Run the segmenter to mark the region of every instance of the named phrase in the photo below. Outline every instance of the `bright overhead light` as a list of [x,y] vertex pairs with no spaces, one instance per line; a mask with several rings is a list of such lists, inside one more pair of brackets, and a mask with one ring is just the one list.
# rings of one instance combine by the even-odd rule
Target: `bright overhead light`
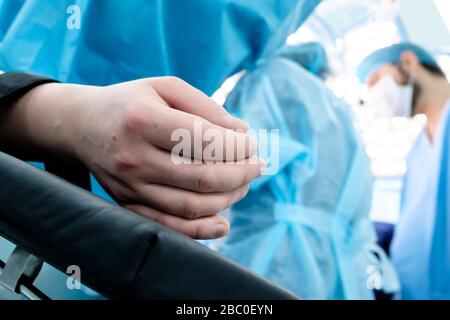
[[434,0],[435,5],[439,12],[443,20],[446,25],[449,32],[450,32],[450,1],[448,0]]

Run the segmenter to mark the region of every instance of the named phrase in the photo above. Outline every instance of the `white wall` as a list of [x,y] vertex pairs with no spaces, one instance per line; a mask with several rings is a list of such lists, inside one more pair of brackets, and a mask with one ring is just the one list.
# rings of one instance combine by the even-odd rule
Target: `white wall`
[[442,48],[450,46],[450,34],[448,29],[433,0],[402,0],[400,4],[399,11],[400,18],[405,28],[410,40],[423,46],[430,50],[441,50]]

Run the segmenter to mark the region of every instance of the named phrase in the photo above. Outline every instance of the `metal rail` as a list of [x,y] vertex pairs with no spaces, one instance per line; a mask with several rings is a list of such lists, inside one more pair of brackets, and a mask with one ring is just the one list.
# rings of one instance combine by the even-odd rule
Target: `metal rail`
[[49,300],[49,297],[47,296],[34,286],[33,283],[37,277],[41,269],[43,264],[42,260],[39,259],[20,247],[16,247],[6,263],[0,260],[0,286],[2,286],[11,292],[25,297],[30,300]]

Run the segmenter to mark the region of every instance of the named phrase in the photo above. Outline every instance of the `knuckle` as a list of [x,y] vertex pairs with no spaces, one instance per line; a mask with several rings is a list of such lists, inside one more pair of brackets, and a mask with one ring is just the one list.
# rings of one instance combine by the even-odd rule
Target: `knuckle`
[[148,125],[147,111],[148,107],[146,103],[142,102],[134,102],[124,108],[122,118],[121,116],[122,125],[126,132],[131,133],[141,133]]
[[190,220],[198,218],[201,215],[202,211],[202,207],[201,203],[195,198],[193,197],[189,197],[184,200],[183,207],[183,216],[188,219]]
[[129,172],[135,169],[139,166],[137,158],[135,154],[126,150],[128,151],[121,151],[116,153],[113,157],[113,165],[116,171],[120,173],[124,173]]
[[202,229],[201,225],[195,225],[193,229],[191,234],[191,238],[196,239],[201,239]]
[[125,205],[129,203],[133,198],[133,196],[128,188],[125,188],[121,186],[105,186],[105,189],[110,196],[120,205]]
[[163,225],[168,226],[166,221],[163,216],[157,215],[153,215],[153,216],[148,219],[150,219],[156,223]]
[[212,191],[213,191],[216,179],[215,175],[212,171],[208,170],[209,171],[205,171],[200,175],[199,176],[197,180],[196,191],[200,192],[201,193],[208,193]]
[[182,79],[174,76],[167,76],[163,78],[164,81],[170,85],[184,85],[185,83]]

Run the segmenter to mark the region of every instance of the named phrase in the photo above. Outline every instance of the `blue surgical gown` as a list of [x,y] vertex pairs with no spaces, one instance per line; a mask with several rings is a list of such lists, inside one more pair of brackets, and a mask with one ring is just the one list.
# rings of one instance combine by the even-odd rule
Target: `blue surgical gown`
[[[433,253],[433,251],[439,247],[450,249],[450,244],[436,242],[434,238],[436,230],[436,226],[445,225],[445,220],[437,219],[438,207],[445,206],[448,201],[448,193],[442,194],[440,199],[438,195],[446,190],[441,188],[439,182],[448,179],[448,172],[444,175],[443,160],[445,155],[442,148],[449,143],[448,124],[450,120],[449,116],[450,102],[443,112],[439,127],[433,142],[432,143],[425,129],[421,132],[407,158],[408,171],[404,179],[402,198],[401,216],[396,229],[391,247],[392,260],[398,274],[401,284],[401,299],[435,299],[440,297],[439,293],[433,287],[435,286],[431,280],[436,272],[445,268],[445,260],[450,256],[450,252]],[[449,275],[437,281],[443,282],[448,294],[450,289]],[[449,211],[441,213],[444,219],[448,218]],[[447,270],[449,270],[447,261]]]
[[[106,85],[144,77],[172,75],[179,77],[210,95],[232,74],[246,68],[251,68],[263,57],[283,46],[287,37],[299,27],[321,0],[134,0],[130,1],[120,0],[13,0],[0,0],[0,69],[7,71],[18,70],[41,74],[66,82],[97,85]],[[77,296],[69,291],[64,295],[65,278],[59,279],[56,284],[49,275],[50,271],[40,279],[46,291],[60,298],[69,298]],[[68,20],[74,18],[79,19],[79,29],[68,28]],[[92,180],[94,193],[107,197],[96,181]],[[77,5],[81,14],[75,18],[72,11],[66,11],[71,5]],[[8,251],[2,250],[0,258],[5,258]],[[56,287],[61,287],[61,291],[51,292]]]
[[227,99],[226,106],[232,113],[246,120],[256,129],[279,129],[279,162],[269,159],[271,164],[279,168],[277,175],[266,175],[253,183],[248,195],[229,210],[231,229],[229,236],[218,244],[218,250],[225,255],[305,299],[373,299],[373,288],[382,288],[389,292],[398,290],[397,278],[383,251],[377,246],[374,227],[369,219],[372,190],[372,177],[369,162],[355,131],[350,110],[347,104],[335,97],[322,81],[291,60],[276,56],[267,59],[243,77],[238,83]]
[[[134,0],[130,1],[118,0],[99,1],[95,0],[0,0],[0,67],[7,71],[22,70],[43,74],[65,82],[99,85],[106,85],[144,77],[171,75],[179,77],[208,94],[212,94],[230,75],[252,65],[264,55],[284,45],[287,36],[295,31],[321,0]],[[75,4],[80,8],[80,29],[70,29],[67,25],[71,15],[66,9]]]

